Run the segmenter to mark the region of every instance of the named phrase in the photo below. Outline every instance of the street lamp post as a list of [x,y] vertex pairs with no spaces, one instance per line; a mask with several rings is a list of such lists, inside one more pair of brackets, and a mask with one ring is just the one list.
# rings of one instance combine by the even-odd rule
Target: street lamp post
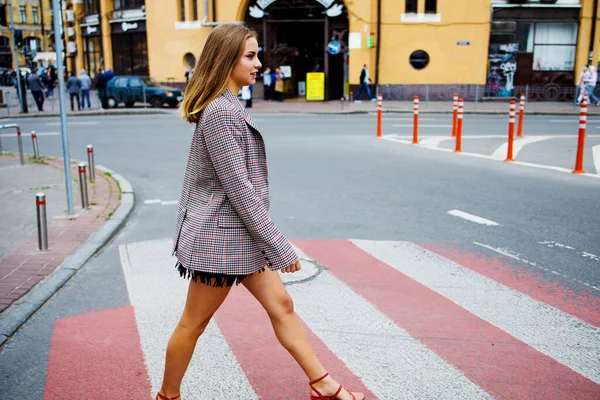
[[61,26],[62,24],[62,10],[58,1],[53,1],[53,15],[55,46],[56,55],[59,102],[60,109],[61,131],[62,145],[64,164],[65,181],[68,215],[74,215],[73,196],[72,191],[70,149],[69,151],[67,124],[66,114],[65,93],[64,71],[63,60],[63,43],[57,35],[62,36]]

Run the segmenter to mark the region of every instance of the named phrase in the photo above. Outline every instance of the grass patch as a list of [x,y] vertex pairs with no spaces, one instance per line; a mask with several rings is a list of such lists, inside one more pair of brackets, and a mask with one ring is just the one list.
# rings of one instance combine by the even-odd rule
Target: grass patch
[[112,174],[109,172],[104,172],[105,175],[109,177],[112,177]]
[[108,220],[114,215],[115,211],[116,210],[114,210],[110,212],[106,218],[106,220]]
[[9,152],[4,152],[3,151],[2,156],[15,157],[16,155],[16,154]]
[[94,201],[93,201],[89,204],[93,206],[99,205],[98,204],[98,203]]
[[40,187],[35,187],[27,189],[30,191],[34,191],[47,190],[52,188],[49,186],[42,186]]

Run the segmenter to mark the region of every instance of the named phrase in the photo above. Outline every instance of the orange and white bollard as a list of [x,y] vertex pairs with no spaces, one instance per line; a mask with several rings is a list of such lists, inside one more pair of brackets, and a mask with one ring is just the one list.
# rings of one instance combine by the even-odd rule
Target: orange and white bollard
[[510,104],[509,115],[508,145],[507,156],[506,161],[510,162],[514,161],[513,156],[513,152],[514,132],[515,124],[516,104],[515,100],[511,100]]
[[584,96],[584,99],[581,105],[580,112],[580,117],[579,130],[577,152],[576,159],[575,168],[572,172],[576,174],[586,173],[583,169],[583,161],[585,144],[585,140],[587,117],[587,97]]
[[518,126],[517,137],[523,137],[523,123],[524,119],[525,101],[525,94],[521,94],[520,102],[519,115],[519,122]]
[[419,97],[415,95],[414,100],[414,105],[413,112],[414,116],[413,129],[413,139],[412,144],[419,144],[418,141],[418,130],[419,108]]
[[458,102],[457,118],[456,133],[456,143],[455,152],[459,153],[462,152],[462,131],[463,123],[464,105],[464,101],[461,97]]
[[458,106],[458,101],[459,99],[458,94],[454,94],[453,99],[453,118],[452,133],[452,137],[456,137],[457,124]]
[[377,97],[377,130],[376,137],[381,139],[382,135],[382,94],[378,94]]

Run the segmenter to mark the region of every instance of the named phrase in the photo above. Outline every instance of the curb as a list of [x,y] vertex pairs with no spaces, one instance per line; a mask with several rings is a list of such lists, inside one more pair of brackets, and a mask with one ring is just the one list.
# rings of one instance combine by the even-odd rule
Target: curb
[[0,347],[44,304],[61,288],[109,241],[113,238],[126,221],[135,204],[134,193],[131,185],[126,179],[107,168],[96,164],[96,169],[103,172],[108,172],[121,188],[121,200],[114,214],[79,247],[76,251],[68,256],[47,278],[34,287],[26,294],[15,302],[5,311],[0,323]]
[[[138,110],[127,110],[119,111],[115,110],[103,111],[96,111],[76,113],[67,113],[67,117],[79,117],[102,116],[138,115],[152,115],[163,114],[167,115],[171,114],[171,111],[158,109],[142,109]],[[45,118],[60,117],[60,113],[56,112],[57,113],[51,113],[43,114],[39,113],[23,114],[18,113],[13,115],[0,117],[0,120],[7,119],[11,119]]]
[[[377,114],[377,109],[372,110],[339,111],[326,112],[318,111],[311,112],[291,111],[267,112],[258,111],[259,114],[266,114],[270,113],[275,114],[283,114],[287,113],[304,114],[327,115],[347,115],[370,114]],[[580,116],[580,110],[574,110],[572,111],[533,111],[525,112],[526,116],[531,115],[533,116],[538,115],[571,116]],[[464,115],[508,115],[508,110],[506,111],[470,110],[472,111],[464,111]],[[442,114],[451,115],[453,111],[435,110],[424,110],[420,109],[419,114]],[[383,110],[382,114],[413,114],[413,110]],[[588,113],[588,116],[593,116],[600,115],[600,113]]]

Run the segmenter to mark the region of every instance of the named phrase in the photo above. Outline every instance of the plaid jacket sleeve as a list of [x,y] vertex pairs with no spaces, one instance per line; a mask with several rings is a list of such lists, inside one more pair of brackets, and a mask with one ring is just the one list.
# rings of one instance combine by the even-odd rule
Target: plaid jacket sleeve
[[245,123],[233,110],[221,109],[210,110],[204,117],[204,125],[203,130],[208,153],[219,180],[233,208],[242,220],[251,236],[263,247],[263,253],[268,261],[271,269],[276,270],[283,268],[293,263],[297,258],[296,254],[288,240],[280,231],[268,214],[264,204],[254,189],[253,185],[249,178],[243,146],[239,142],[243,137],[240,127],[236,128],[236,124]]

